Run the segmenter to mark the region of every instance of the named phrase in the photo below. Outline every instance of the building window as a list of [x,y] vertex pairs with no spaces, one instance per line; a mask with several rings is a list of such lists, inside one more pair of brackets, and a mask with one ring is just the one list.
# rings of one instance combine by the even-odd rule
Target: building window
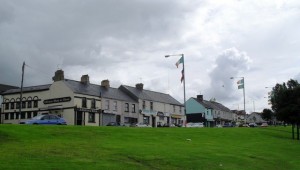
[[37,116],[37,112],[35,112],[37,111],[33,112],[33,117]]
[[125,103],[125,112],[129,112],[129,104],[127,103]]
[[105,110],[109,110],[109,100],[106,100],[105,103]]
[[32,108],[32,101],[28,101],[27,106],[27,108]]
[[146,109],[146,102],[144,100],[143,103],[142,108],[145,109]]
[[150,102],[150,110],[153,110],[153,102]]
[[16,113],[16,118],[14,119],[19,119],[19,113]]
[[164,120],[164,117],[163,116],[159,116],[159,120],[162,121]]
[[14,113],[10,113],[10,119],[13,120],[14,118]]
[[179,106],[179,111],[181,115],[182,112],[182,108],[183,107]]
[[87,106],[87,101],[85,97],[83,98],[82,99],[82,108],[86,108]]
[[96,101],[97,100],[93,99],[91,101],[91,108],[95,109],[96,107]]
[[5,110],[8,110],[9,108],[9,103],[5,103]]
[[26,113],[25,112],[21,112],[21,119],[25,119],[26,117]]
[[36,108],[38,107],[38,102],[39,101],[35,100],[34,100],[33,104],[34,102],[33,107]]
[[95,123],[95,113],[89,112],[88,118],[88,122],[91,123]]
[[22,101],[22,108],[26,108],[26,101]]
[[176,111],[176,107],[177,106],[173,105],[173,110],[174,114]]
[[135,113],[136,111],[135,104],[132,104],[132,113]]
[[116,111],[117,111],[117,101],[114,101],[113,106],[113,110]]
[[8,120],[9,118],[9,113],[5,113],[5,120]]
[[12,102],[10,105],[11,105],[10,108],[13,109],[15,108],[15,103]]
[[20,107],[20,102],[17,101],[16,104],[16,109],[19,109]]
[[27,112],[27,118],[31,118],[32,117],[32,113],[31,112]]

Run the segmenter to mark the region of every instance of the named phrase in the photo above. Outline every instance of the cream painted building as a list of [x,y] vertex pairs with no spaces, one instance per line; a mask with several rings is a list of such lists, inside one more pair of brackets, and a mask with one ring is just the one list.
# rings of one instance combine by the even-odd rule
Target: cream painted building
[[[111,122],[115,122],[124,125],[140,123],[151,124],[154,128],[158,125],[172,124],[180,124],[185,118],[183,112],[183,105],[169,95],[157,92],[146,90],[140,90],[138,86],[143,84],[138,84],[136,88],[128,86],[122,85],[118,88],[111,88],[108,80],[103,80],[100,85],[90,84],[88,75],[83,75],[80,81],[69,80],[64,78],[64,73],[61,69],[55,72],[52,84],[28,87],[23,88],[22,105],[20,101],[20,89],[12,89],[3,93],[3,98],[1,119],[1,123],[8,123],[17,124],[21,121],[31,118],[39,114],[48,113],[55,114],[65,119],[68,125],[77,125],[104,126]],[[135,92],[140,92],[141,96],[136,94],[139,94]],[[20,112],[20,105],[21,105],[21,115]]]

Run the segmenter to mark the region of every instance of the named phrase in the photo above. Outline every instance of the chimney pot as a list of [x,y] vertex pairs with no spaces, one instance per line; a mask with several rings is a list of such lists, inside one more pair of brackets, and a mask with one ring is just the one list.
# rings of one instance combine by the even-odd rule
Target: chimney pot
[[197,95],[197,99],[201,101],[203,101],[203,95]]
[[136,83],[136,88],[139,90],[143,90],[143,83],[138,83],[137,85]]
[[64,80],[64,71],[62,70],[57,70],[55,73],[54,77],[52,77],[52,79],[54,82]]

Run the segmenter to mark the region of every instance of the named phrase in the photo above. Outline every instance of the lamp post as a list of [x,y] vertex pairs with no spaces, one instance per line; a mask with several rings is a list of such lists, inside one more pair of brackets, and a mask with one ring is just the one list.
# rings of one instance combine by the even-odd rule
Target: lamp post
[[176,54],[172,55],[165,55],[165,59],[166,58],[173,56],[181,56],[182,58],[183,70],[182,75],[183,73],[182,77],[183,75],[183,86],[184,90],[183,88],[184,94],[184,114],[186,117],[186,99],[185,84],[185,77],[186,79],[185,74],[185,65],[184,58],[184,54]]
[[244,105],[244,111],[245,113],[244,118],[245,124],[246,122],[246,115],[245,102],[245,78],[243,77],[230,77],[230,79],[238,78],[242,78],[243,86],[243,91]]

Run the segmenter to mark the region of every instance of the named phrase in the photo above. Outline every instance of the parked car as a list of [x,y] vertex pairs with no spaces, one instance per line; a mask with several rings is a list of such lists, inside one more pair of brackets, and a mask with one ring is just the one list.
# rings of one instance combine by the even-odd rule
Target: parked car
[[224,123],[223,127],[233,127],[233,124],[231,123]]
[[55,115],[47,114],[49,115],[39,115],[32,118],[32,119],[20,122],[20,124],[34,124],[38,125],[36,124],[47,125],[65,125],[67,124],[65,120],[65,119],[62,118]]
[[116,122],[110,122],[105,126],[121,126],[120,123]]
[[255,123],[249,123],[249,127],[257,127],[257,124]]
[[188,128],[200,128],[204,127],[204,124],[201,122],[193,122],[195,123],[189,122],[191,123],[187,123],[186,126]]
[[147,124],[142,123],[138,123],[134,126],[137,127],[153,127]]
[[268,127],[268,123],[263,123],[262,122],[261,127]]

